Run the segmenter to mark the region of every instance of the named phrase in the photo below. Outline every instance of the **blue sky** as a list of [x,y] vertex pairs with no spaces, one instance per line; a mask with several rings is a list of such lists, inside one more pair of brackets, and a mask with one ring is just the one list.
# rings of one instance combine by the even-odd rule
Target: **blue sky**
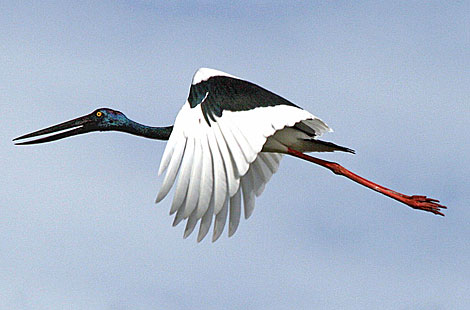
[[[7,1],[0,4],[0,115],[0,168],[0,309],[271,309],[467,309],[470,303],[469,187],[470,173],[468,123],[470,116],[470,2],[443,3],[439,1],[336,3],[314,2],[302,5],[280,1],[230,2],[203,1],[187,2],[132,1],[25,2]],[[358,153],[322,155],[380,183],[408,194],[425,194],[439,199],[449,207],[444,218],[412,210],[321,168],[293,158],[284,158],[279,171],[271,180],[248,221],[242,220],[236,235],[228,239],[226,231],[219,241],[196,243],[195,236],[182,240],[183,226],[171,228],[170,198],[157,205],[153,203],[161,181],[156,174],[165,143],[118,133],[95,133],[44,145],[17,147],[10,141],[14,137],[88,113],[99,107],[113,107],[135,120],[150,125],[170,125],[187,96],[192,75],[201,66],[216,68],[255,82],[279,94],[324,119],[335,131],[324,138],[355,149]]]

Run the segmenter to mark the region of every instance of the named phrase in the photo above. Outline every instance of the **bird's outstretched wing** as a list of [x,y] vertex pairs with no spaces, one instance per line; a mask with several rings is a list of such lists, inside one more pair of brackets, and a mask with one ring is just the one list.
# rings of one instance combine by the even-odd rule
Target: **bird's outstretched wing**
[[194,76],[188,100],[178,114],[174,124],[174,128],[164,152],[158,174],[166,172],[161,189],[157,197],[157,202],[161,201],[169,192],[179,174],[170,213],[175,215],[174,226],[187,219],[184,237],[189,236],[200,220],[200,227],[197,240],[201,241],[208,233],[214,217],[213,242],[219,238],[229,217],[229,236],[234,235],[239,223],[243,200],[245,219],[252,214],[255,202],[255,196],[259,196],[272,175],[277,171],[282,154],[262,151],[265,143],[276,131],[299,124],[306,126],[317,136],[330,129],[325,123],[316,117],[286,100],[254,84],[212,69],[199,69]]

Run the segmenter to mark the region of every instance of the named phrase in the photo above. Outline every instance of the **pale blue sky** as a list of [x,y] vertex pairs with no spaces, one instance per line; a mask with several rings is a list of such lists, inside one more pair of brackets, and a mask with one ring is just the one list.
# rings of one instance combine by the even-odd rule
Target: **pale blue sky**
[[[470,171],[468,125],[470,114],[470,2],[461,1],[450,4],[439,1],[412,2],[315,3],[302,5],[281,1],[230,2],[210,1],[185,2],[147,1],[33,1],[27,2],[5,1],[0,4],[0,170],[0,309],[450,309],[468,309],[470,302],[470,220],[469,189]],[[197,245],[194,235],[183,241],[183,225],[172,229],[168,198],[158,205],[153,204],[161,180],[156,175],[165,143],[118,133],[95,133],[48,144],[25,147],[13,146],[11,138],[88,113],[99,107],[117,108],[134,120],[151,125],[170,125],[187,96],[192,75],[199,66],[216,68],[258,83],[314,113],[336,130],[324,138],[355,149],[357,154],[329,154],[320,157],[340,162],[352,170],[392,188],[410,194],[425,194],[439,199],[449,207],[444,218],[412,210],[321,168],[293,158],[284,158],[280,168],[258,200],[254,214],[248,221],[242,220],[235,236],[229,239],[226,232],[216,244],[207,240]]]

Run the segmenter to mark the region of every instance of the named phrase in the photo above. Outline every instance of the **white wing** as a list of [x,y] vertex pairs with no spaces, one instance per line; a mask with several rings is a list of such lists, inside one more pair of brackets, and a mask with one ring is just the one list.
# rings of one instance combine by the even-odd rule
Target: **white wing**
[[163,155],[159,171],[159,175],[166,171],[162,186],[156,200],[160,201],[168,194],[179,173],[170,214],[176,213],[173,226],[187,219],[184,237],[189,236],[200,221],[198,242],[205,237],[214,221],[213,242],[221,236],[228,216],[229,222],[228,236],[233,235],[238,228],[243,203],[245,218],[249,218],[254,209],[255,197],[261,194],[266,184],[278,168],[282,155],[278,154],[287,151],[287,146],[298,141],[297,135],[291,135],[291,130],[297,133],[294,129],[283,129],[297,124],[318,136],[329,129],[325,123],[311,114],[280,97],[256,85],[220,71],[212,69],[202,68],[194,75],[188,100],[176,117],[173,130]]
[[255,198],[261,194],[266,184],[278,168],[282,154],[262,152],[263,146],[276,131],[293,125],[301,121],[305,121],[320,134],[329,129],[324,123],[308,112],[299,108],[290,106],[277,106],[257,108],[252,110],[235,112],[226,111],[209,126],[202,113],[201,105],[191,108],[188,101],[180,111],[175,121],[174,128],[164,152],[160,167],[159,174],[166,172],[162,186],[156,200],[158,203],[166,196],[175,182],[176,177],[179,173],[170,214],[176,213],[174,223],[176,225],[183,220],[187,220],[184,237],[189,236],[200,220],[200,228],[197,240],[201,241],[207,234],[214,219],[213,242],[219,238],[224,228],[228,215],[229,221],[229,236],[234,234],[238,226],[241,214],[241,207],[243,201],[245,218],[249,217],[254,210]]

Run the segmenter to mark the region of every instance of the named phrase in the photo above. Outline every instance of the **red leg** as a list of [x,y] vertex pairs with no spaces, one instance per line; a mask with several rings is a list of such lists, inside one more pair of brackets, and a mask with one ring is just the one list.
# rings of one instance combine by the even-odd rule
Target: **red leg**
[[444,216],[444,214],[440,212],[441,208],[446,210],[445,206],[438,204],[439,200],[428,198],[425,196],[416,195],[408,196],[392,190],[372,182],[348,170],[337,163],[327,161],[307,155],[301,152],[289,148],[287,154],[306,160],[324,167],[330,170],[335,174],[344,176],[358,183],[371,189],[405,204],[413,208],[434,213],[434,214]]

